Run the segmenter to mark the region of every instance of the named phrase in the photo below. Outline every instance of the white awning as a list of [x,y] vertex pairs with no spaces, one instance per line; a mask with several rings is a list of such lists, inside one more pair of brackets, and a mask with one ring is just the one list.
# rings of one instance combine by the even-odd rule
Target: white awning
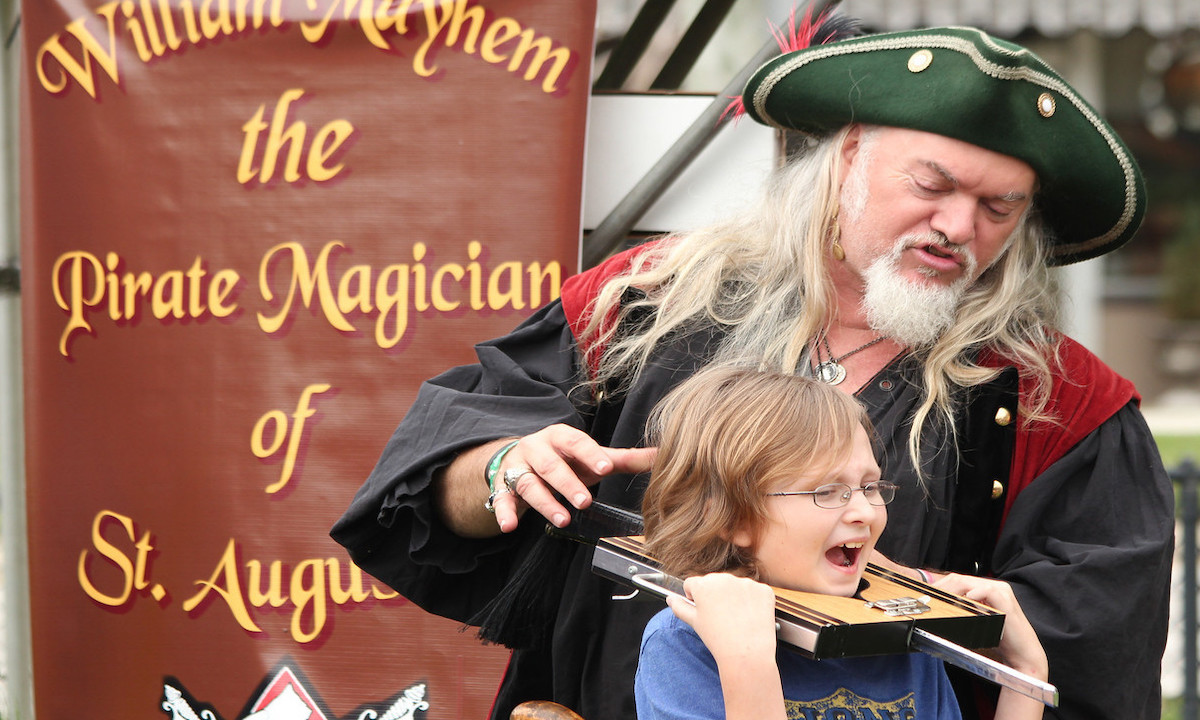
[[1012,36],[1028,28],[1052,37],[1087,29],[1108,36],[1124,34],[1134,29],[1142,29],[1156,36],[1173,35],[1183,30],[1200,28],[1200,0],[845,0],[840,4],[844,13],[861,18],[866,26],[876,30],[902,30],[928,26],[969,25],[978,27],[999,36]]

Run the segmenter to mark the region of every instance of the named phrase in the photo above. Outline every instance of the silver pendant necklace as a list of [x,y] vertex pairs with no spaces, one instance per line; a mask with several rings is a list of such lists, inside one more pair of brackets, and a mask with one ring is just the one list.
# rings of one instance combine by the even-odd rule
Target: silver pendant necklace
[[822,341],[828,359],[822,361],[818,350],[818,363],[813,372],[816,378],[830,385],[837,385],[845,380],[847,372],[841,361],[878,343],[886,338],[882,334],[872,340],[838,357],[833,357],[827,337],[823,332]]

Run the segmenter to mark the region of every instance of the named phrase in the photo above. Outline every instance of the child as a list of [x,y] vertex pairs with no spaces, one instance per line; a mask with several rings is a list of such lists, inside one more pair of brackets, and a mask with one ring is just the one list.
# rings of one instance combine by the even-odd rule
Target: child
[[[918,653],[814,661],[776,645],[773,586],[845,596],[856,594],[867,562],[887,520],[885,505],[895,496],[896,486],[882,479],[871,447],[869,421],[856,400],[832,387],[803,377],[726,367],[707,369],[690,378],[663,400],[651,420],[651,434],[659,450],[643,504],[647,553],[661,561],[666,572],[686,579],[684,589],[694,606],[676,597],[648,624],[643,637],[635,687],[638,719],[693,718],[910,718],[915,720],[959,718],[958,705],[940,660]],[[950,575],[938,583],[941,588],[979,600],[1007,613],[1001,652],[1010,666],[1044,680],[1048,670],[1044,651],[1006,582]],[[996,719],[1042,718],[1041,703],[1003,688]]]

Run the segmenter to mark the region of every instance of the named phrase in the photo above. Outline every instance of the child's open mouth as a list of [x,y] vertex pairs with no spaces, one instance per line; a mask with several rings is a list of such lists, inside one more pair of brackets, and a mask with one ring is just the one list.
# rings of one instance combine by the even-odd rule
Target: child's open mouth
[[827,559],[833,564],[848,567],[854,566],[865,543],[861,542],[850,542],[831,548],[826,554]]

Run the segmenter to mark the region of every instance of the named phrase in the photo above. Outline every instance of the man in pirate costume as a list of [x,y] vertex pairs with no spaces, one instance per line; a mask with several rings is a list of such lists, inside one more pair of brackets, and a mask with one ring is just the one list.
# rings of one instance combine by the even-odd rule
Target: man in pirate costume
[[[1063,704],[1049,716],[1079,719],[1158,717],[1173,533],[1173,495],[1131,384],[1056,329],[1050,268],[1102,255],[1131,239],[1145,211],[1145,193],[1139,169],[1114,130],[1059,75],[1028,50],[968,28],[942,28],[837,39],[805,24],[797,47],[764,65],[750,80],[741,100],[752,119],[793,133],[798,148],[770,184],[760,205],[721,224],[632,249],[566,281],[561,297],[508,335],[476,346],[480,364],[452,369],[427,383],[333,533],[360,566],[430,612],[486,627],[483,635],[516,647],[492,715],[502,719],[523,699],[553,699],[594,720],[634,717],[632,683],[642,629],[660,603],[612,599],[628,591],[591,573],[591,547],[547,536],[547,526],[581,532],[571,518],[594,499],[637,512],[652,451],[641,447],[647,415],[659,399],[698,368],[713,363],[738,363],[813,375],[859,398],[879,432],[882,476],[900,485],[879,549],[915,577],[949,571],[996,576],[1010,583],[1045,647]],[[967,716],[988,714],[986,693],[962,687],[958,696]],[[513,579],[540,592],[496,605]],[[541,555],[548,543],[561,557],[556,565]]]

